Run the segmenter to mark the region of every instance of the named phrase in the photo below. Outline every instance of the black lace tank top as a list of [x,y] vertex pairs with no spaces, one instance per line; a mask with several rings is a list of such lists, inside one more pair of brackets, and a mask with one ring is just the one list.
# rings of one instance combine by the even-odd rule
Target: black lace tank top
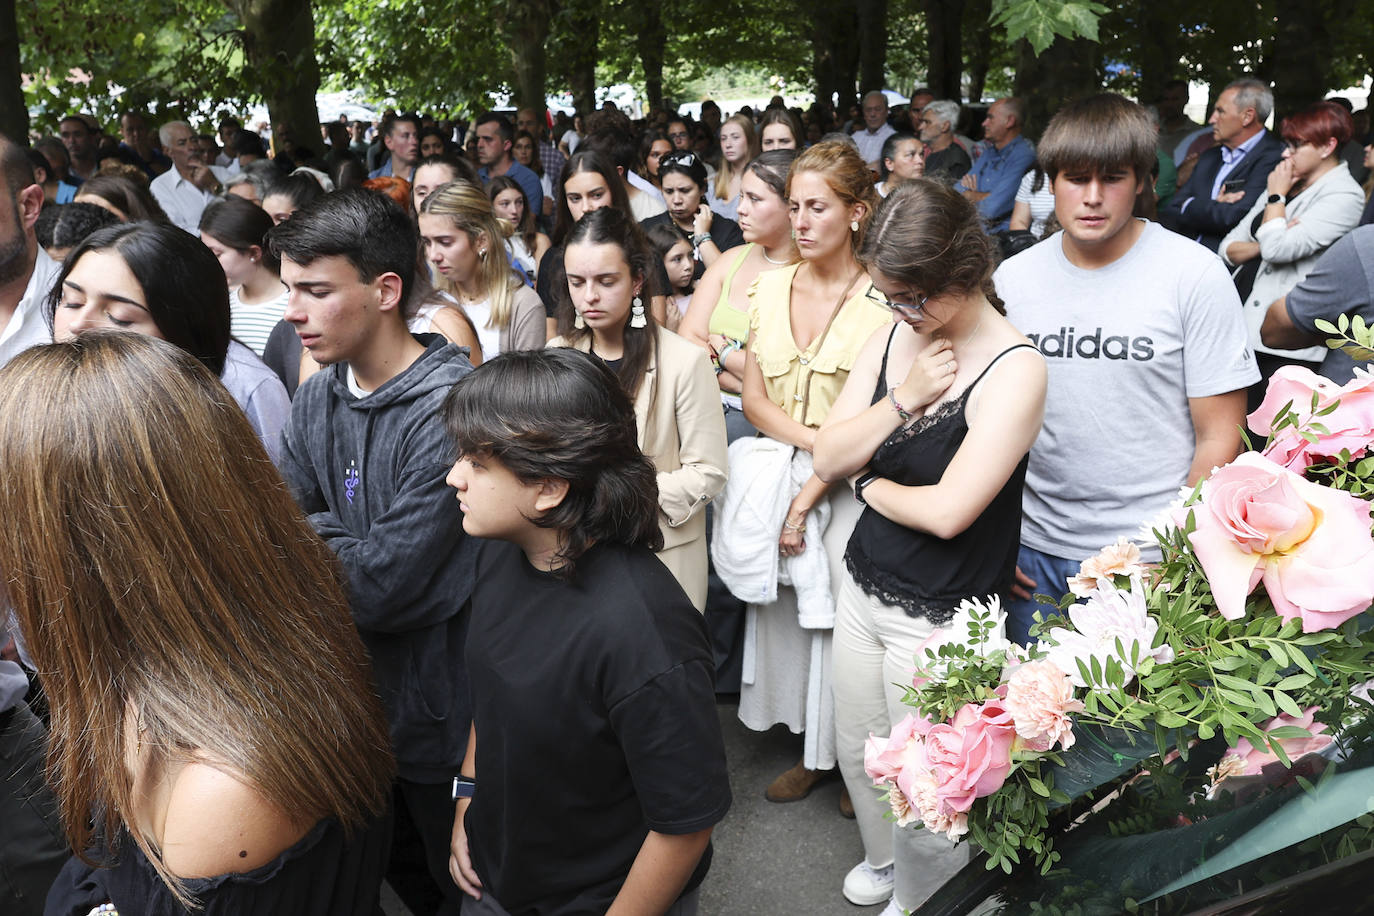
[[[1022,492],[1028,459],[1024,454],[1009,479],[979,516],[963,532],[948,540],[895,523],[866,506],[850,539],[844,559],[848,569],[864,593],[940,627],[950,621],[960,600],[998,595],[1006,602],[1012,585],[1020,537]],[[937,485],[968,432],[965,410],[969,394],[1005,354],[1030,345],[1022,344],[1000,352],[964,392],[908,426],[896,430],[875,452],[869,466],[875,474],[905,486]],[[888,354],[885,350],[873,403],[886,398]]]

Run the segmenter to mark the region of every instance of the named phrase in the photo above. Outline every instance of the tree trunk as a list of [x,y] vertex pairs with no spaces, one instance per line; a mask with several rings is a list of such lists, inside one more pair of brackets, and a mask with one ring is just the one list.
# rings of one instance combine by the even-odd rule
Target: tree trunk
[[310,0],[225,0],[226,5],[239,17],[243,26],[246,83],[261,87],[269,112],[275,138],[288,134],[301,144],[319,150],[319,121],[316,99],[320,81],[318,63],[314,52],[315,28]]
[[1179,27],[1180,16],[1184,12],[1175,5],[1154,0],[1137,0],[1136,14],[1140,36],[1149,38],[1136,44],[1140,73],[1138,97],[1145,104],[1152,104],[1162,97],[1165,82],[1180,77],[1180,61],[1183,52],[1182,33]]
[[639,15],[643,17],[636,41],[645,80],[645,91],[649,113],[658,108],[664,108],[663,85],[664,50],[667,38],[663,20],[661,4],[655,0],[639,5]]
[[990,0],[971,0],[965,12],[964,20],[969,29],[965,38],[968,48],[966,60],[969,70],[969,100],[975,102],[982,99],[990,66],[993,31],[988,24],[991,14]]
[[1015,94],[1026,102],[1028,109],[1026,134],[1038,137],[1054,113],[1069,102],[1099,92],[1101,83],[1098,61],[1098,44],[1085,39],[1069,40],[1058,39],[1038,58],[1024,38],[1016,46],[1018,64],[1014,86]]
[[504,6],[503,31],[509,48],[515,81],[515,101],[519,108],[531,108],[542,115],[546,107],[546,59],[545,48],[554,11],[551,0],[523,0]]
[[595,70],[597,61],[600,26],[600,4],[594,0],[576,0],[570,7],[569,27],[571,34],[576,37],[562,52],[567,61],[570,87],[576,112],[585,116],[596,108],[596,81]]
[[962,22],[965,4],[965,0],[924,0],[927,23],[927,41],[929,64],[928,85],[939,99],[962,100]]
[[1335,42],[1331,24],[1345,22],[1348,18],[1359,14],[1341,0],[1325,0],[1314,5],[1310,0],[1277,0],[1275,7],[1275,38],[1264,58],[1261,77],[1274,85],[1276,127],[1282,118],[1322,99],[1330,88],[1329,77]]
[[829,0],[816,0],[812,15],[813,72],[815,77],[817,98],[829,102],[834,95],[838,123],[842,124],[847,118],[847,109],[856,102],[855,87],[859,63],[857,25],[857,16],[852,6],[834,3]]
[[16,6],[15,0],[0,0],[0,132],[20,146],[27,145],[29,121],[27,109],[24,103]]
[[856,6],[859,43],[859,88],[861,93],[884,90],[886,83],[885,66],[888,35],[887,28],[888,0],[858,0]]

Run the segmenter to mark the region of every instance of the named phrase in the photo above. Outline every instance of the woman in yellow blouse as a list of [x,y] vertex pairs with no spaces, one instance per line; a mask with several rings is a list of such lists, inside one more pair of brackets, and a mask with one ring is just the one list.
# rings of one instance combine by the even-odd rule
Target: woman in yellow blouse
[[[857,257],[874,203],[871,175],[861,157],[848,143],[819,143],[801,154],[792,166],[785,189],[800,262],[759,275],[750,292],[750,333],[743,378],[743,413],[764,435],[808,452],[865,341],[877,328],[891,321],[889,311],[869,296],[871,284]],[[782,721],[795,733],[806,732],[803,760],[768,787],[769,800],[788,801],[804,797],[835,761],[834,720],[829,680],[831,629],[801,628],[793,590],[781,586],[777,603],[751,607],[746,640],[746,682],[741,689],[740,718],[748,726],[762,731]],[[781,557],[793,556],[805,550],[804,534],[812,509],[825,499],[832,510],[822,541],[829,561],[832,594],[843,578],[843,551],[862,508],[846,486],[830,487],[813,474],[793,497],[777,542]]]
[[563,251],[566,284],[560,291],[559,332],[548,346],[571,346],[600,357],[617,375],[635,404],[639,446],[658,471],[660,523],[665,545],[657,555],[677,579],[698,611],[704,609],[707,585],[706,505],[724,488],[727,467],[726,434],[714,375],[705,352],[658,325],[646,307],[651,291],[643,289],[652,258],[647,243],[635,222],[615,207],[590,211],[571,228]]

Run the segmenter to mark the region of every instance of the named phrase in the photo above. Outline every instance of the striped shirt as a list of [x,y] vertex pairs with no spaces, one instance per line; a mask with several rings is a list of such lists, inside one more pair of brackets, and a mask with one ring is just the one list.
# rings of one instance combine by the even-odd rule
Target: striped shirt
[[287,303],[288,293],[284,288],[278,297],[263,303],[249,305],[241,302],[238,296],[239,288],[230,289],[229,295],[231,315],[231,335],[257,354],[261,358],[269,336],[276,325],[282,320]]

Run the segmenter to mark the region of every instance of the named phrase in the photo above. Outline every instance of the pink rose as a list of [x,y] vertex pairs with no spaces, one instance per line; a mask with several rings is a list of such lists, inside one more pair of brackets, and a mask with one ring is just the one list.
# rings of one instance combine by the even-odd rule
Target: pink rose
[[[1333,742],[1333,737],[1324,733],[1328,727],[1323,723],[1314,723],[1314,713],[1320,708],[1315,706],[1306,710],[1301,718],[1295,718],[1285,712],[1261,726],[1261,730],[1267,733],[1280,726],[1295,726],[1305,729],[1310,733],[1310,737],[1302,738],[1278,739],[1278,743],[1293,764],[1297,764],[1303,757],[1321,751]],[[1278,757],[1265,746],[1257,748],[1247,739],[1240,737],[1235,748],[1231,749],[1226,756],[1239,758],[1238,775],[1256,776],[1262,773],[1266,767],[1276,764],[1282,765]]]
[[967,704],[958,711],[950,723],[934,725],[926,736],[926,758],[937,785],[937,796],[941,808],[947,812],[966,813],[976,799],[993,793],[1002,786],[1011,770],[1011,751],[1016,738],[1015,727],[1001,699],[992,699],[979,706]]
[[1192,507],[1196,526],[1189,539],[1209,581],[1222,617],[1233,620],[1244,616],[1246,597],[1262,579],[1279,616],[1285,620],[1300,617],[1305,633],[1332,628],[1365,610],[1374,598],[1374,541],[1370,532],[1370,504],[1343,491],[1316,484],[1254,453],[1246,453],[1216,472],[1203,484],[1200,502]]
[[[1374,439],[1374,375],[1363,369],[1356,369],[1354,378],[1342,387],[1304,367],[1286,366],[1276,371],[1270,382],[1261,406],[1246,419],[1249,427],[1256,432],[1272,438],[1263,453],[1265,457],[1291,470],[1300,472],[1320,458],[1333,458],[1346,448],[1354,458],[1363,456]],[[1311,416],[1313,392],[1318,395],[1317,412],[1339,400],[1339,405],[1332,413],[1314,419],[1329,430],[1314,443],[1305,439],[1291,426],[1272,434],[1272,425],[1280,408],[1291,400],[1293,409],[1304,422]]]
[[1098,554],[1081,563],[1079,574],[1068,580],[1069,590],[1078,597],[1087,597],[1100,585],[1099,580],[1106,580],[1106,584],[1114,584],[1114,576],[1129,577],[1143,571],[1139,547],[1123,538],[1119,538],[1116,544],[1103,548]]
[[919,761],[923,764],[923,738],[933,725],[927,719],[909,714],[893,728],[891,735],[884,739],[870,735],[865,746],[865,770],[874,781],[874,786],[894,781],[903,767],[913,764],[913,753],[921,754]]
[[1017,735],[1025,742],[1025,748],[1036,751],[1047,751],[1057,742],[1063,750],[1071,749],[1075,740],[1069,713],[1084,711],[1083,703],[1074,698],[1074,686],[1068,675],[1051,661],[1042,659],[1018,666],[1007,681],[1005,707],[1011,715]]

